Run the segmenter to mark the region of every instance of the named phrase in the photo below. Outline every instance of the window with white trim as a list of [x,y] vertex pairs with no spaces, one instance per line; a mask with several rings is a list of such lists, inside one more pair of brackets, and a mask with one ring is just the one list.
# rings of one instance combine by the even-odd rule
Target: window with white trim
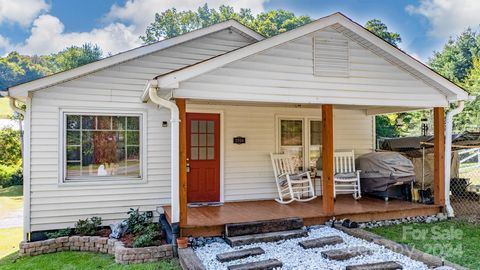
[[317,160],[321,158],[322,140],[321,133],[322,135],[322,122],[318,119],[304,118],[300,117],[298,118],[279,118],[278,125],[279,128],[278,147],[279,152],[288,154],[292,157],[294,166],[300,170],[304,168],[313,168],[316,166]]
[[141,136],[142,116],[131,114],[118,115],[110,114],[84,114],[64,113],[64,178],[66,181],[73,180],[83,180],[88,179],[92,180],[131,179],[141,179],[141,161],[142,143]]

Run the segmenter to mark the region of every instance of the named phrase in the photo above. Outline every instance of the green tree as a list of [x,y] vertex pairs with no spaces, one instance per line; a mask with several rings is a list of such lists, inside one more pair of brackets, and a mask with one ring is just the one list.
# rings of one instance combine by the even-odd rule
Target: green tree
[[388,29],[387,25],[384,24],[381,20],[377,19],[373,19],[368,21],[365,25],[365,28],[376,35],[392,45],[397,47],[399,43],[401,43],[402,40],[400,34],[399,34],[395,32],[389,32]]
[[50,55],[44,58],[48,60],[48,64],[50,71],[54,73],[63,71],[78,67],[101,59],[103,53],[101,49],[96,45],[88,43],[81,46],[72,46],[65,49],[55,54]]
[[50,74],[50,70],[46,66],[47,64],[45,60],[39,57],[33,57],[21,55],[16,52],[11,52],[5,57],[0,57],[0,90],[6,89],[9,86],[17,84],[36,79],[45,75]]
[[21,149],[20,136],[20,132],[9,127],[0,129],[0,164],[8,166],[15,165],[19,164],[21,160]]
[[197,8],[197,11],[185,11],[179,12],[173,8],[156,14],[154,21],[147,27],[145,35],[140,37],[144,43],[148,44],[154,42],[167,38],[174,37],[196,29],[205,27],[231,19],[236,20],[241,23],[267,37],[275,35],[295,28],[311,21],[311,18],[307,16],[296,16],[293,12],[282,10],[274,10],[261,13],[255,16],[252,14],[250,9],[241,9],[238,13],[230,6],[221,5],[218,10],[209,8],[207,4]]
[[436,71],[454,82],[463,82],[469,71],[473,65],[473,58],[479,56],[480,46],[480,36],[475,32],[470,29],[467,29],[454,39],[450,38],[446,44],[440,52],[435,52],[432,58],[430,58],[428,64]]

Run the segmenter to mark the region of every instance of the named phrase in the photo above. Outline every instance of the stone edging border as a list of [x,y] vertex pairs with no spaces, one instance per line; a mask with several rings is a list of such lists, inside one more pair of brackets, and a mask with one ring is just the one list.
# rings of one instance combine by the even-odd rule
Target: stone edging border
[[370,242],[383,246],[397,253],[404,255],[413,259],[425,263],[429,267],[441,267],[443,262],[445,266],[451,267],[455,269],[462,270],[468,270],[468,268],[446,261],[438,257],[421,251],[407,245],[397,243],[391,240],[382,237],[378,235],[359,228],[351,229],[340,226],[338,226],[335,228],[352,236],[363,239]]
[[129,264],[149,262],[153,262],[173,257],[173,246],[169,244],[157,246],[138,248],[128,248],[120,241],[116,239],[110,239],[106,237],[92,236],[66,236],[53,239],[33,242],[28,242],[24,241],[20,242],[19,256],[31,256],[64,251],[86,251],[114,255],[116,263]]

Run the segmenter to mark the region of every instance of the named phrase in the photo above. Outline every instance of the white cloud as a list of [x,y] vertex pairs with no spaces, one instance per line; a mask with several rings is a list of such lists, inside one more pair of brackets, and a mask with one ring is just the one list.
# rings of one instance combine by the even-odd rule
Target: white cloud
[[124,20],[134,24],[139,31],[138,34],[143,34],[147,26],[152,22],[153,22],[155,13],[159,13],[167,9],[174,7],[179,11],[190,10],[195,10],[206,2],[210,8],[217,8],[222,5],[230,5],[237,11],[241,8],[250,8],[254,14],[264,11],[263,5],[269,0],[239,0],[235,1],[217,0],[202,1],[194,0],[186,0],[182,1],[174,0],[128,0],[125,4],[121,6],[114,4],[105,18],[110,21]]
[[421,0],[419,6],[409,5],[405,9],[411,14],[418,14],[427,18],[431,24],[431,28],[429,34],[434,37],[441,38],[446,38],[457,35],[468,27],[477,28],[480,22],[479,18],[480,10],[480,1],[476,0]]
[[24,27],[28,26],[40,13],[49,9],[49,4],[46,3],[45,0],[0,0],[0,25],[4,22],[17,23]]
[[48,54],[60,51],[66,47],[74,45],[81,45],[87,42],[97,44],[106,53],[116,53],[133,48],[141,44],[136,34],[134,34],[134,26],[126,26],[120,23],[112,23],[103,28],[95,28],[88,32],[75,32],[65,33],[63,23],[56,17],[49,15],[42,15],[34,21],[30,36],[26,39],[24,43],[15,45],[13,48],[23,54],[35,54],[39,55]]

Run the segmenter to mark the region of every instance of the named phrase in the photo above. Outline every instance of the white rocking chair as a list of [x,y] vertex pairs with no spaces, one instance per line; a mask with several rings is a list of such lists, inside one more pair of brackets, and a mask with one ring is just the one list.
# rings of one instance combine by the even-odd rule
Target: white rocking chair
[[355,161],[354,150],[351,151],[344,151],[334,152],[334,198],[336,198],[337,193],[352,194],[355,200],[361,199],[360,180],[360,170],[355,170]]
[[279,197],[276,201],[282,204],[288,204],[294,201],[306,202],[315,199],[314,188],[309,171],[305,172],[296,172],[292,162],[292,158],[285,154],[278,154],[270,153],[277,187],[279,195]]

